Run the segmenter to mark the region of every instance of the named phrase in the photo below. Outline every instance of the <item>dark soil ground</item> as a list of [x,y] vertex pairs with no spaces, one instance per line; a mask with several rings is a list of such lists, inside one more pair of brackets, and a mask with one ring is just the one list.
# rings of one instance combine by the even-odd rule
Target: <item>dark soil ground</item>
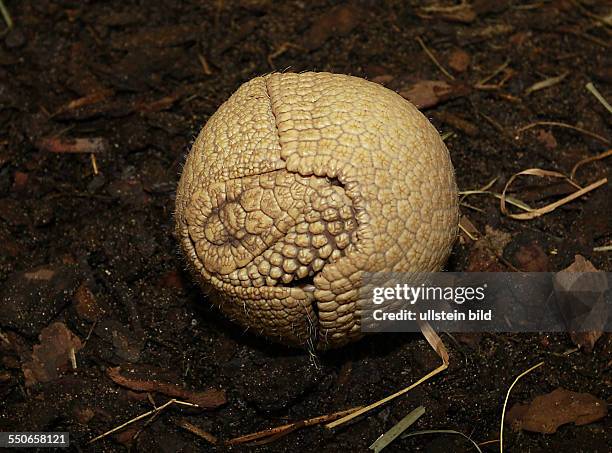
[[[185,154],[204,122],[243,81],[272,70],[314,70],[353,74],[375,80],[410,97],[425,96],[421,108],[445,137],[455,166],[460,190],[480,188],[497,177],[491,191],[500,192],[512,173],[535,167],[569,173],[577,161],[607,151],[612,130],[611,115],[584,86],[590,81],[611,100],[610,26],[598,19],[610,15],[610,3],[593,1],[478,1],[456,10],[427,9],[433,2],[403,1],[206,1],[96,2],[3,0],[14,24],[0,42],[0,431],[70,431],[73,451],[187,451],[239,449],[282,451],[364,451],[380,435],[420,404],[427,409],[415,429],[455,429],[472,437],[484,451],[499,451],[499,424],[505,395],[515,376],[543,359],[546,364],[521,379],[510,396],[508,407],[560,388],[592,394],[610,404],[612,337],[605,333],[591,350],[561,355],[576,346],[567,334],[527,334],[441,335],[450,352],[450,369],[367,417],[331,432],[320,426],[301,429],[261,447],[222,447],[222,442],[242,434],[372,402],[410,384],[437,366],[440,360],[421,336],[414,334],[375,335],[342,349],[320,355],[317,365],[307,353],[271,344],[228,323],[209,305],[186,271],[173,232],[174,191]],[[502,216],[497,199],[482,195],[467,198],[461,212],[483,236],[509,235],[498,253],[483,251],[465,236],[457,242],[447,270],[562,270],[580,253],[599,270],[612,271],[612,253],[593,249],[609,245],[612,238],[610,182],[546,215],[526,222]],[[608,417],[584,426],[564,425],[553,435],[505,429],[505,451],[611,451],[612,423]],[[187,390],[177,398],[187,401],[206,389],[225,390],[227,403],[209,412],[171,406],[148,424],[140,422],[90,445],[87,441],[170,399],[162,392],[116,384],[110,377],[118,366],[122,377],[132,369],[143,384],[166,382]],[[529,177],[517,181],[515,196],[539,207],[576,190],[563,181]],[[476,451],[461,437],[436,434],[396,440],[386,451]],[[575,178],[582,186],[609,176],[609,161],[600,160],[581,167]],[[217,447],[183,428],[186,421],[218,437]],[[553,121],[588,130],[599,138],[561,126],[537,125],[523,132],[518,129],[537,121]],[[442,92],[424,94],[422,80],[441,81]],[[417,36],[454,79],[444,75],[419,44]],[[529,90],[535,83],[566,74],[541,89]],[[75,364],[66,358],[73,348]]]

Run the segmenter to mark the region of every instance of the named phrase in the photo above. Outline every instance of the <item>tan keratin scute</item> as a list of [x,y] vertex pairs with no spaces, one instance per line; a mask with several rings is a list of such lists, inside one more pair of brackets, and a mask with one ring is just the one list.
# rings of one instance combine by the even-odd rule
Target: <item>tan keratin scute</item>
[[414,106],[395,93],[379,85],[356,77],[326,73],[279,74],[275,73],[245,82],[211,117],[198,136],[187,159],[177,191],[176,206],[177,233],[190,266],[205,288],[212,287],[211,298],[227,316],[251,330],[288,344],[313,346],[319,349],[337,347],[361,337],[359,287],[364,272],[419,272],[439,270],[447,259],[456,236],[458,221],[457,189],[449,154],[437,131]]

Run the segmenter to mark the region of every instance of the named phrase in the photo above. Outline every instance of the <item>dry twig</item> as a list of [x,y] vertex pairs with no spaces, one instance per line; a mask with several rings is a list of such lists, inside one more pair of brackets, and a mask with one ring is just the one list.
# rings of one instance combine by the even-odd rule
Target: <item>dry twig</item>
[[555,77],[551,77],[536,83],[532,85],[525,90],[525,94],[530,94],[536,91],[551,87],[559,83],[565,79],[569,73],[569,71],[566,71],[560,75]]
[[594,252],[605,252],[612,251],[612,244],[610,245],[595,247],[593,249]]
[[[606,178],[601,179],[583,188],[581,188],[568,177],[561,173],[553,171],[532,168],[517,173],[511,176],[504,188],[500,200],[500,206],[501,212],[511,218],[519,220],[529,220],[553,211],[559,207],[570,202],[608,182]],[[507,197],[506,192],[511,183],[520,175],[530,175],[542,177],[547,177],[562,178],[568,180],[566,181],[579,189],[579,190],[551,204],[538,208],[531,208],[527,206],[519,206],[524,210],[528,212],[515,214],[509,212],[506,206]]]
[[607,145],[611,145],[611,141],[604,137],[592,132],[579,127],[573,126],[565,123],[552,121],[536,121],[520,128],[517,131],[517,133],[521,133],[529,129],[539,126],[550,126],[561,127],[571,129],[582,133],[598,140],[602,142]]
[[570,179],[574,181],[576,171],[583,165],[591,162],[601,160],[608,157],[612,155],[612,149],[608,149],[608,150],[601,154],[583,159],[574,165],[574,166],[571,171],[570,175]]
[[90,440],[88,443],[89,444],[93,443],[107,436],[119,431],[128,426],[149,416],[155,416],[159,413],[164,410],[168,407],[173,404],[181,405],[198,408],[198,406],[194,404],[174,399],[172,399],[164,404],[138,416]]
[[1,15],[2,15],[7,27],[0,35],[1,36],[5,34],[12,29],[14,25],[12,19],[12,18],[8,10],[4,4],[3,0],[0,0],[0,11]]
[[503,404],[501,420],[500,427],[500,437],[499,441],[500,447],[500,453],[503,453],[503,431],[505,415],[507,403],[511,392],[516,383],[523,377],[544,364],[544,362],[542,361],[523,372],[517,376],[510,386],[508,390]]
[[433,54],[428,48],[425,44],[421,37],[418,36],[415,38],[421,47],[422,49],[431,60],[442,73],[451,80],[455,79],[439,62]]
[[487,90],[488,89],[498,89],[502,86],[505,81],[499,83],[495,85],[491,85],[486,83],[495,77],[507,68],[511,60],[507,59],[498,67],[489,75],[485,77],[479,81],[474,85],[474,88]]
[[98,175],[99,173],[98,164],[97,166],[97,161],[96,157],[94,153],[91,153],[90,155],[91,165],[92,163],[92,168],[94,175]]
[[325,426],[329,429],[334,428],[378,407],[381,406],[394,399],[405,394],[422,383],[448,368],[449,358],[447,350],[439,336],[427,322],[419,321],[419,325],[424,336],[430,345],[436,352],[442,360],[442,364],[438,367],[409,386],[393,394],[367,406],[354,411],[342,418]]
[[592,82],[588,82],[585,87],[596,97],[596,98],[608,111],[608,112],[612,113],[612,107],[603,96],[597,89],[593,84]]
[[298,45],[288,42],[284,42],[279,45],[279,47],[267,56],[267,61],[269,65],[272,70],[276,70],[276,66],[274,64],[274,59],[280,56],[286,52],[290,49],[294,49],[304,51],[305,49]]
[[205,431],[189,422],[189,421],[185,419],[181,419],[176,421],[176,425],[184,429],[201,438],[214,445],[218,443],[217,437],[210,433]]
[[207,60],[203,54],[198,53],[198,58],[200,63],[202,67],[203,73],[208,76],[212,75],[214,73],[213,72]]
[[287,424],[246,435],[240,436],[229,440],[224,444],[229,445],[234,445],[247,443],[256,441],[260,441],[264,443],[269,443],[298,429],[323,423],[342,417],[362,408],[360,407],[350,409],[320,416],[292,423]]
[[572,4],[576,6],[581,13],[588,17],[593,19],[597,22],[606,27],[612,28],[612,21],[609,16],[603,18],[597,15],[592,13],[586,8],[577,0],[570,0]]

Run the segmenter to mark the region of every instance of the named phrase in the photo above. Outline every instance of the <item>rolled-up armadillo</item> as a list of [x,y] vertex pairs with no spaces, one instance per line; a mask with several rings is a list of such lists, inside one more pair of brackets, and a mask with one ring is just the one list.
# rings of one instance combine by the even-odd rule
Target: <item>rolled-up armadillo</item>
[[211,288],[210,298],[229,318],[263,335],[291,345],[311,345],[319,349],[338,347],[361,337],[359,287],[365,272],[420,272],[440,270],[449,255],[458,227],[458,207],[456,183],[449,154],[437,131],[413,105],[394,92],[372,82],[345,75],[312,72],[298,74],[276,73],[253,79],[241,86],[210,118],[198,136],[188,156],[178,187],[176,202],[176,226],[182,249],[192,270],[204,286]]

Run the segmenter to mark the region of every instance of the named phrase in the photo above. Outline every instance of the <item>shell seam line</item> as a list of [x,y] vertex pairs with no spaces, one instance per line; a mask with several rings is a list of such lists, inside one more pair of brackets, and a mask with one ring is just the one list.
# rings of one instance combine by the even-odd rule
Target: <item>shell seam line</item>
[[[305,309],[308,322],[309,339],[306,341],[310,348],[314,348],[314,344],[318,343],[320,337],[319,332],[320,323],[319,320],[319,307],[314,297],[311,301],[310,306],[314,313],[316,320],[312,321],[309,316],[308,309]],[[268,79],[264,77],[264,84],[270,107],[270,112],[274,120],[274,126],[280,150],[282,155],[282,147],[278,125],[277,117],[273,107],[272,96],[269,88]],[[286,163],[285,158],[284,160],[281,155],[281,160]]]
[[[264,78],[264,83],[266,94],[267,95],[270,109],[270,113],[274,121],[274,127],[279,147],[281,150],[282,155],[282,146],[280,138],[280,134],[278,126],[277,116],[274,110],[272,100],[272,96],[270,91],[268,82],[267,78]],[[285,161],[284,160],[281,155],[281,160]]]

